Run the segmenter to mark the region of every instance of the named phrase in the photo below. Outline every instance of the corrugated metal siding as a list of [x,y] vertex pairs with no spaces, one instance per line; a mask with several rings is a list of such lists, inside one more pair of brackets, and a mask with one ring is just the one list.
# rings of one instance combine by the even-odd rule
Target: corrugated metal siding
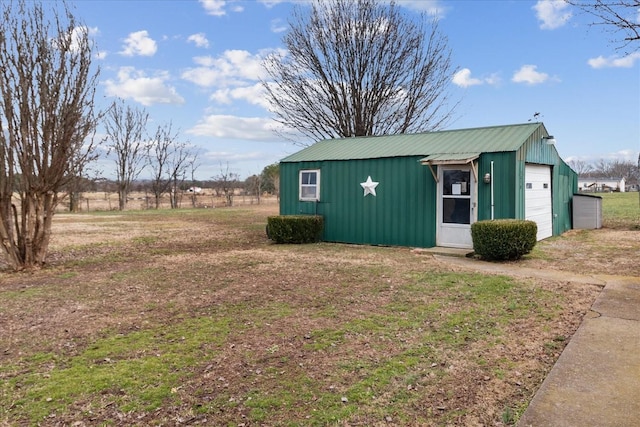
[[[436,186],[428,167],[419,164],[420,156],[379,159],[291,163],[281,163],[281,194],[280,213],[284,215],[317,213],[325,217],[325,226],[323,240],[364,244],[413,246],[418,247],[431,247],[435,245],[435,226]],[[299,202],[298,197],[298,173],[299,169],[321,169],[321,193],[319,202]],[[379,183],[376,189],[377,196],[363,196],[363,189],[360,185],[369,176]]]
[[553,185],[552,189],[553,195],[553,235],[560,235],[572,228],[572,202],[573,194],[578,191],[577,177],[577,173],[570,168],[566,163],[559,158],[559,163],[553,169]]
[[542,123],[528,123],[524,124],[468,129],[409,134],[368,137],[334,139],[321,141],[283,159],[282,163],[303,161],[346,160],[396,157],[421,155],[423,156],[446,153],[485,152],[497,152],[516,151],[534,133],[538,134],[547,133]]
[[557,151],[554,145],[550,145],[543,141],[543,137],[548,136],[548,134],[544,126],[541,126],[536,129],[519,149],[518,152],[517,159],[528,163],[550,165],[555,165],[559,157]]
[[483,179],[484,174],[491,172],[491,161],[494,161],[494,173],[492,178],[494,190],[494,219],[515,218],[515,205],[514,205],[516,189],[515,152],[509,152],[507,153],[493,153],[483,154],[480,158],[478,164],[478,220],[484,220],[491,219],[491,184],[484,184]]

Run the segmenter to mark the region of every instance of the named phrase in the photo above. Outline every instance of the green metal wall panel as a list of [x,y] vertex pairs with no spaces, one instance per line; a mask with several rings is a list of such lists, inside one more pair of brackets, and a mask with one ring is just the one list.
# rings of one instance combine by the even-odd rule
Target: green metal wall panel
[[[493,184],[494,201],[494,219],[509,218],[515,218],[515,207],[514,202],[516,198],[516,187],[515,152],[504,152],[502,153],[486,153],[480,156],[478,163],[478,211],[477,220],[484,220],[491,219],[491,187]],[[488,184],[483,182],[483,178],[486,173],[491,173],[491,163],[493,160],[493,170],[492,183]]]
[[[436,186],[429,168],[419,163],[420,156],[379,159],[291,163],[283,162],[280,166],[282,184],[280,210],[281,215],[316,213],[325,217],[324,241],[329,241],[367,244],[430,247],[435,246],[436,208]],[[298,200],[298,174],[300,169],[321,169],[320,202],[302,202]],[[368,176],[378,183],[375,196],[365,195],[360,183],[366,181]]]
[[553,169],[552,176],[554,185],[552,186],[553,214],[553,235],[560,235],[572,228],[572,202],[573,194],[577,192],[578,188],[577,181],[577,173],[570,168],[565,162],[560,159],[558,163]]

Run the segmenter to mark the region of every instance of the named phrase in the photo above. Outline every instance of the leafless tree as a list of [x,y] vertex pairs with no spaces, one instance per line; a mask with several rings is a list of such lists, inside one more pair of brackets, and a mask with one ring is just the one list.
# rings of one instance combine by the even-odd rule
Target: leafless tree
[[191,184],[192,188],[191,197],[192,207],[196,208],[196,198],[197,200],[196,188],[195,171],[201,166],[198,162],[197,154],[198,153],[194,152],[188,161],[188,166],[191,178]]
[[260,204],[261,200],[261,196],[263,189],[262,190],[263,183],[263,179],[262,175],[252,175],[245,180],[245,186],[246,190],[251,196],[255,196],[257,200],[257,204]]
[[[436,20],[429,21],[424,15],[418,20],[405,16],[394,2],[388,3],[375,0],[315,0],[309,5],[297,6],[290,21],[290,31],[282,38],[288,53],[273,53],[265,59],[264,64],[268,77],[263,83],[276,120],[285,129],[290,129],[314,141],[327,138],[405,133],[438,129],[445,125],[451,117],[455,106],[449,107],[448,87],[456,70],[452,68],[447,38],[439,30]],[[280,133],[287,136],[286,130]]]
[[580,176],[587,174],[593,170],[593,166],[588,163],[582,160],[569,160],[568,165]]
[[169,159],[169,170],[168,168],[171,191],[171,208],[175,209],[179,207],[179,200],[181,193],[180,189],[186,179],[187,170],[191,161],[194,157],[196,153],[191,150],[186,142],[176,142],[172,148],[171,155]]
[[118,186],[119,210],[125,210],[127,202],[127,197],[130,191],[131,184],[139,175],[146,166],[148,161],[148,141],[144,140],[148,118],[148,114],[143,108],[134,108],[125,104],[123,99],[114,101],[107,112],[105,121],[106,141],[108,148],[108,154],[114,154],[116,165],[116,179]]
[[640,49],[640,20],[638,16],[640,8],[640,0],[564,0],[568,3],[594,16],[596,20],[592,25],[597,26],[601,26],[612,35],[613,39],[612,41],[618,45],[617,49],[627,50],[631,53]]
[[97,84],[98,71],[91,63],[93,46],[86,27],[78,22],[65,2],[47,2],[47,10],[40,1],[12,0],[0,2],[0,192],[0,246],[7,264],[16,270],[44,265],[50,239],[52,221],[62,188],[88,163],[95,159],[93,136],[98,118],[94,108],[94,97]]
[[633,161],[627,160],[618,160],[620,159],[609,160],[601,159],[596,162],[594,169],[590,173],[591,176],[602,178],[624,178],[629,183],[633,182],[638,174],[638,166]]
[[[155,199],[155,206],[158,210],[162,195],[168,192],[170,193],[170,198],[171,208],[175,209],[179,207],[180,186],[184,183],[189,166],[194,167],[197,156],[194,150],[191,150],[187,142],[179,141],[179,131],[173,132],[171,121],[167,124],[158,126],[157,130],[149,148],[149,155],[150,163],[153,173],[151,186]],[[192,175],[196,171],[192,169]]]
[[220,167],[220,175],[214,179],[219,190],[221,190],[224,195],[226,203],[226,206],[233,206],[233,200],[234,192],[238,182],[238,174],[231,172],[228,161],[225,168],[221,162]]
[[619,160],[614,160],[609,163],[609,175],[612,177],[618,177],[625,178],[626,182],[629,183],[634,180],[636,176],[637,166],[634,162],[629,160],[625,161]]
[[155,209],[159,208],[162,195],[168,191],[170,186],[169,172],[168,172],[170,156],[177,137],[177,133],[172,133],[172,123],[170,122],[167,124],[158,126],[154,137],[149,147],[149,161],[152,171],[151,189],[154,195],[155,205]]

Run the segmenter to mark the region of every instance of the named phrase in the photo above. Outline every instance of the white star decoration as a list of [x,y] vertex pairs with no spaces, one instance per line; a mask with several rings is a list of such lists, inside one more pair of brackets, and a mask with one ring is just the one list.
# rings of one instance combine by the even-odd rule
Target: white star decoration
[[360,184],[364,190],[364,194],[365,198],[369,193],[376,197],[376,188],[379,183],[380,182],[376,182],[372,181],[371,176],[368,176],[367,180],[365,182],[361,183]]

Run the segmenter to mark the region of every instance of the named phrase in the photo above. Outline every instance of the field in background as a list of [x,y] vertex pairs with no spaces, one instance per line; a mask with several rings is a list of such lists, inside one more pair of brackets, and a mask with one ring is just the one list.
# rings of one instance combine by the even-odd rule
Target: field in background
[[[215,191],[205,189],[199,193],[182,192],[178,198],[178,206],[181,209],[192,208],[208,208],[227,207],[227,202],[224,196],[218,195]],[[79,212],[105,211],[118,210],[118,194],[114,192],[86,192],[81,194],[79,205]],[[153,194],[142,192],[131,192],[128,197],[127,210],[136,210],[155,209],[155,199]],[[233,206],[243,206],[261,204],[274,204],[278,203],[277,197],[270,195],[263,196],[258,200],[257,196],[237,194],[233,198]],[[160,209],[171,209],[171,204],[168,193],[160,199]],[[68,200],[64,200],[57,208],[57,212],[69,212],[69,207]]]
[[597,193],[598,196],[602,197],[603,202],[603,226],[608,228],[619,229],[640,230],[640,192],[627,192],[623,193],[615,192],[610,193]]

